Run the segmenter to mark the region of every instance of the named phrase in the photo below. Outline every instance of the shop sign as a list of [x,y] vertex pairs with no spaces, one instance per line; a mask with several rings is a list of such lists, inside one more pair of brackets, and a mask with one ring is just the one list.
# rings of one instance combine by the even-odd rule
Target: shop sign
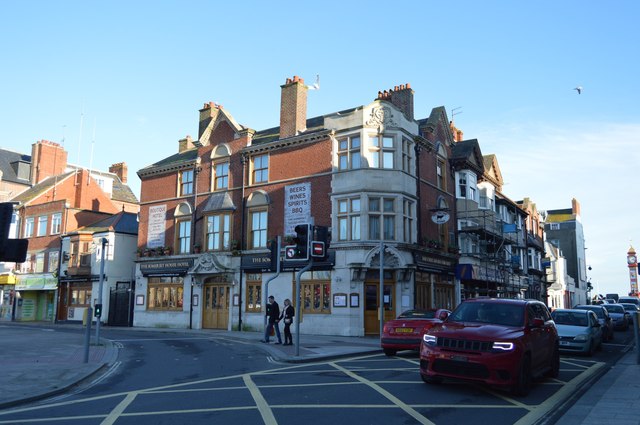
[[57,287],[58,280],[50,274],[40,275],[23,275],[17,276],[17,281],[15,287],[16,290],[55,290]]
[[189,269],[193,266],[193,259],[182,259],[180,260],[174,260],[151,262],[146,262],[140,263],[140,270],[143,275],[185,275]]

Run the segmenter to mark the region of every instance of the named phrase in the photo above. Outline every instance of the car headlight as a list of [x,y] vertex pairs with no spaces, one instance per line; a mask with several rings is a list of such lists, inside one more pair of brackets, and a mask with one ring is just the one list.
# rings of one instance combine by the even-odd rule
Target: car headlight
[[423,337],[423,341],[428,345],[436,345],[437,343],[437,337],[432,335],[425,334]]
[[510,351],[514,349],[514,344],[511,342],[493,342],[492,349],[496,351]]
[[574,341],[578,341],[582,342],[587,341],[588,338],[587,335],[582,334],[574,337]]

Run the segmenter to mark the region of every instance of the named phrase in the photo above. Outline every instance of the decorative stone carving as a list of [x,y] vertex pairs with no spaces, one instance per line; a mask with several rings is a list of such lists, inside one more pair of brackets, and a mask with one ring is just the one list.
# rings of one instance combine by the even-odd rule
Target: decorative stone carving
[[397,121],[396,121],[390,108],[386,107],[374,107],[371,111],[370,119],[364,123],[368,126],[393,126],[397,127],[398,125]]

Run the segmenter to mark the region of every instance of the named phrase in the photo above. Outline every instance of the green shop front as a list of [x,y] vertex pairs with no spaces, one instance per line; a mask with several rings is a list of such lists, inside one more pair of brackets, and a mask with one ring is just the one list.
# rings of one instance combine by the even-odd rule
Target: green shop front
[[16,280],[15,289],[15,321],[54,321],[55,315],[55,302],[58,278],[49,273],[43,273],[41,274],[32,274],[18,275]]

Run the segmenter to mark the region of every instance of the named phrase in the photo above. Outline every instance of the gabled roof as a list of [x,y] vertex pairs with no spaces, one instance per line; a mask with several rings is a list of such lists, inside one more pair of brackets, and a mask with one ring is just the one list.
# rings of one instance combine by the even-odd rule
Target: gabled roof
[[29,168],[31,163],[31,156],[3,149],[0,149],[0,170],[2,173],[2,180],[15,183],[19,183],[27,185],[30,184],[29,175],[23,176],[19,176],[16,171],[18,167],[12,164],[23,163]]
[[75,171],[71,171],[57,176],[53,176],[49,177],[37,184],[26,190],[20,194],[15,197],[10,200],[13,201],[18,202],[21,204],[26,204],[42,195],[71,176],[75,174]]
[[123,211],[100,220],[90,225],[84,226],[66,234],[66,236],[84,233],[115,232],[115,233],[137,235],[138,233],[138,223],[137,214]]
[[501,173],[497,158],[495,154],[491,154],[485,155],[483,157],[484,170],[483,177],[487,179],[492,183],[493,183],[497,190],[501,192],[504,182]]
[[457,169],[471,168],[477,172],[478,176],[481,176],[484,171],[484,163],[479,144],[477,139],[471,139],[457,142],[452,145],[452,150],[451,161]]

